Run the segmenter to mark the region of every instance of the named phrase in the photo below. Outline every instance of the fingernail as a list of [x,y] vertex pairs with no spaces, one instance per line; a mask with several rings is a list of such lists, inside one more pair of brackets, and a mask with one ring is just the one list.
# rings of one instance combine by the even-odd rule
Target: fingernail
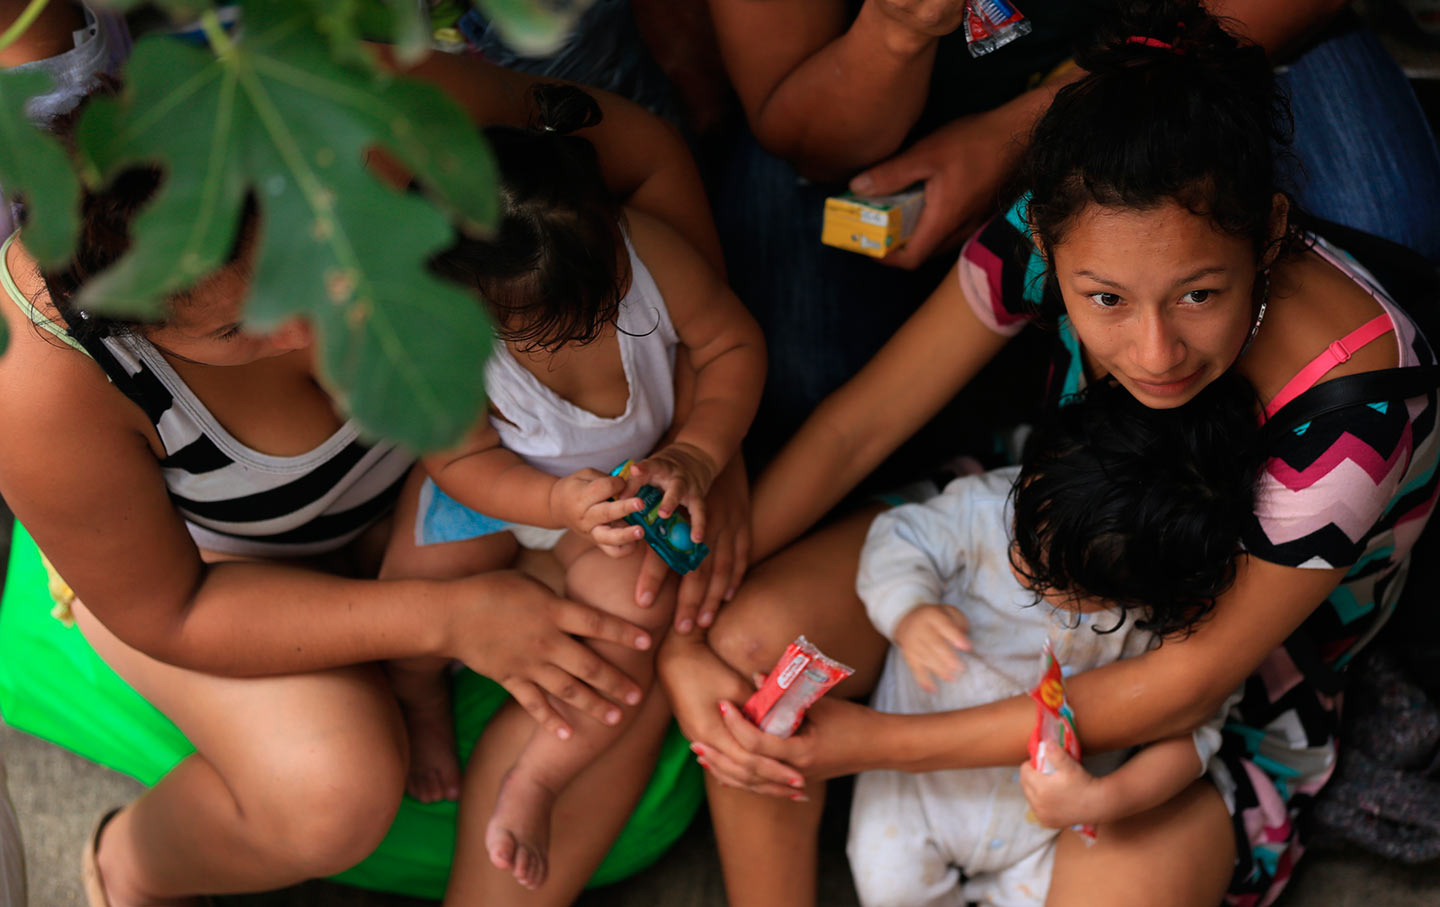
[[799,788],[803,789],[804,783],[802,779],[797,777],[791,778],[788,782],[792,787]]
[[702,768],[709,769],[710,767],[709,763],[702,759],[697,759],[697,762]]
[[724,600],[728,602],[732,600],[736,593],[736,588],[732,588],[726,591],[724,596]]
[[651,591],[647,590],[640,594],[637,602],[643,606],[647,606],[653,602],[654,598],[654,594]]
[[683,634],[688,633],[692,630],[694,625],[693,621],[687,618],[681,621],[677,629]]
[[869,190],[873,186],[873,181],[871,177],[867,175],[860,175],[853,179],[850,184],[851,190],[858,193],[863,193]]
[[637,691],[632,691],[626,694],[625,699],[626,703],[633,706],[639,704],[642,698],[642,694]]
[[698,622],[701,627],[709,627],[713,621],[714,617],[714,612],[704,612],[698,617]]
[[648,650],[651,644],[649,637],[645,635],[636,636],[636,648],[639,650]]
[[643,530],[637,526],[632,533],[632,537],[637,540],[643,537]]
[[698,743],[692,743],[689,748],[694,753],[698,755],[704,755],[704,746]]
[[571,729],[567,727],[561,727],[556,732],[557,737],[563,740],[568,740],[571,736]]
[[730,706],[728,702],[723,701],[719,703],[719,709],[722,714],[727,714],[728,716]]
[[795,802],[808,802],[809,798],[805,794],[799,793],[795,793],[790,796],[791,800]]
[[614,724],[618,723],[621,717],[621,713],[615,709],[611,709],[606,712],[605,717],[606,724]]

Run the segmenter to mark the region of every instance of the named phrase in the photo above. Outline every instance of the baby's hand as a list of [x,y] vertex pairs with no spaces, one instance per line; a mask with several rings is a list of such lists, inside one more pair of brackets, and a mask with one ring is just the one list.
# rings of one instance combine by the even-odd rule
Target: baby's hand
[[553,521],[592,540],[610,556],[619,557],[628,554],[643,535],[643,529],[619,521],[626,515],[643,509],[645,503],[636,496],[610,500],[623,492],[626,484],[623,479],[588,468],[557,480],[551,488],[550,507]]
[[1103,787],[1100,780],[1091,774],[1061,746],[1045,743],[1042,752],[1044,763],[1054,770],[1048,774],[1035,769],[1028,759],[1020,768],[1021,786],[1034,815],[1041,825],[1051,828],[1065,828],[1076,825],[1094,822],[1101,811],[1097,802],[1103,795]]
[[644,484],[655,486],[664,492],[658,511],[660,518],[667,518],[680,506],[684,506],[689,513],[692,540],[698,542],[704,539],[705,520],[704,500],[718,471],[717,466],[706,453],[691,444],[675,443],[658,450],[645,459],[633,464],[631,468],[632,490]]
[[902,618],[895,628],[895,641],[918,684],[928,692],[936,692],[936,679],[951,681],[964,667],[957,655],[956,650],[970,651],[971,644],[967,634],[970,625],[964,615],[955,606],[940,604],[929,604],[915,607]]

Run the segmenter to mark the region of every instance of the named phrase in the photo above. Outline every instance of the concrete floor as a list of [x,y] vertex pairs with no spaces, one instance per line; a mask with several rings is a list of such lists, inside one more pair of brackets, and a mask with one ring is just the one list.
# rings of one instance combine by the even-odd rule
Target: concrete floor
[[[84,904],[78,870],[78,855],[92,823],[106,808],[132,800],[142,790],[137,782],[0,724],[0,756],[4,760],[24,838],[32,907],[66,907]],[[1310,853],[1279,907],[1418,907],[1440,904],[1440,862],[1418,867],[1387,863],[1358,852]],[[703,814],[659,864],[627,881],[583,895],[579,907],[723,907],[725,901],[712,833]],[[430,902],[371,893],[333,884],[316,882],[279,892],[222,899],[226,907],[416,907]],[[852,907],[856,902],[843,852],[843,816],[828,816],[823,830],[820,903],[829,907]]]

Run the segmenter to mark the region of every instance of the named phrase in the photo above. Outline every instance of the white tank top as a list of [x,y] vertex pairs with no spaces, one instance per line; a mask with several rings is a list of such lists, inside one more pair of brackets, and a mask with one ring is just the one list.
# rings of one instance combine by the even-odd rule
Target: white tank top
[[607,473],[625,459],[646,457],[669,427],[674,415],[674,361],[678,340],[664,300],[647,268],[637,255],[627,236],[625,240],[631,268],[631,286],[619,306],[617,336],[629,394],[624,412],[616,418],[599,417],[558,396],[516,361],[504,345],[498,343],[484,370],[485,386],[491,402],[504,418],[491,417],[490,422],[498,434],[502,445],[536,468],[554,476],[566,476],[588,466]]

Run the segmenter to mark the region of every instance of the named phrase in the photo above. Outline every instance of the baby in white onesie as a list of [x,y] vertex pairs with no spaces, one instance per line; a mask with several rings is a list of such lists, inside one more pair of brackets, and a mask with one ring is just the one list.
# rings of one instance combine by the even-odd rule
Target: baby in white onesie
[[[1168,636],[1183,635],[1200,622],[1229,583],[1254,480],[1252,392],[1242,384],[1227,383],[1174,412],[1146,411],[1124,391],[1099,384],[1037,431],[1027,447],[1025,465],[954,480],[929,502],[899,506],[875,518],[862,551],[856,587],[876,628],[894,643],[871,702],[881,712],[924,713],[967,708],[1023,694],[1037,681],[1043,644],[1049,638],[1066,675],[1142,654]],[[1049,754],[1051,774],[1005,767],[910,774],[891,771],[864,772],[856,782],[847,850],[862,905],[1043,905],[1048,889],[1058,827],[1115,820],[1159,805],[1200,777],[1217,747],[1228,702],[1210,722],[1189,735],[1150,744],[1125,761],[1123,752],[1086,756],[1082,767],[1062,753]],[[1083,739],[1085,714],[1075,716]]]

